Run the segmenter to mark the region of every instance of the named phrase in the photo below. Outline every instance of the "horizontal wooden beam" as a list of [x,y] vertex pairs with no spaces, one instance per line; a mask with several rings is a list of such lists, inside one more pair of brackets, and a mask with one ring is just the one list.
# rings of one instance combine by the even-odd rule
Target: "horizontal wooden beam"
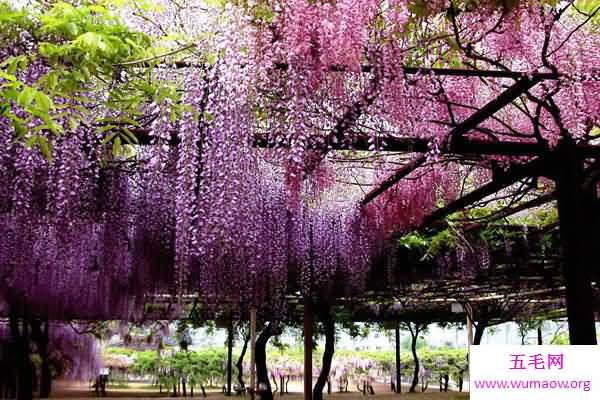
[[423,220],[421,227],[425,227],[453,213],[461,210],[472,204],[485,198],[507,187],[524,178],[539,175],[546,166],[548,162],[546,158],[538,158],[526,164],[521,164],[513,166],[506,172],[498,175],[490,182],[478,188],[464,196],[452,202],[445,206],[434,211]]
[[[437,68],[423,67],[399,66],[400,70],[407,75],[417,75],[430,76],[428,75],[441,76],[472,77],[487,78],[502,78],[519,79],[526,78],[544,80],[558,80],[561,75],[553,73],[535,73],[529,74],[524,72],[497,70],[481,70],[457,68]],[[329,72],[352,72],[347,66],[333,65],[329,67]],[[370,64],[363,64],[360,68],[360,72],[369,73],[373,71],[374,67]],[[289,69],[289,64],[285,63],[275,63],[275,67],[281,70],[285,70]]]
[[463,135],[474,129],[481,123],[509,104],[518,97],[541,81],[541,78],[533,78],[525,77],[520,79],[514,84],[508,88],[491,101],[486,104],[453,129],[452,130],[449,135],[451,142],[451,147],[462,138]]
[[367,193],[360,203],[360,206],[364,206],[366,205],[383,193],[423,164],[428,158],[424,155],[420,155],[401,168],[385,180],[376,188]]

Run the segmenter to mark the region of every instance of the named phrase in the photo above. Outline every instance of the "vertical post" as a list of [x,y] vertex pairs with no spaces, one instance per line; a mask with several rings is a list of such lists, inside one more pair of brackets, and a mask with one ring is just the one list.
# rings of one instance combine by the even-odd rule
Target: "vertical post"
[[472,321],[474,317],[473,312],[472,306],[467,303],[464,305],[467,316],[467,337],[468,341],[467,344],[469,348],[473,343],[474,339],[473,330],[473,323]]
[[313,314],[312,310],[311,299],[305,299],[304,310],[304,400],[312,400],[312,351],[313,323]]
[[543,345],[543,341],[542,328],[540,327],[537,328],[537,333],[538,345]]
[[401,393],[401,378],[400,347],[400,328],[398,320],[395,327],[395,354],[396,376],[396,393]]
[[584,189],[584,176],[582,163],[578,158],[574,144],[570,141],[564,140],[557,150],[559,157],[557,161],[556,180],[557,200],[563,261],[563,271],[565,275],[566,287],[566,296],[570,343],[574,345],[597,345],[593,307],[593,298],[590,277],[587,269],[589,261],[586,256],[590,250],[586,248],[587,239],[594,233],[590,226],[594,222],[587,213],[592,201],[586,195],[591,195]]
[[257,311],[255,307],[252,307],[250,311],[250,319],[251,341],[250,348],[251,352],[250,353],[251,357],[250,364],[250,385],[251,393],[254,393],[256,386],[256,368],[255,363],[256,363],[255,359],[256,339],[256,325]]
[[232,392],[232,359],[233,337],[233,324],[231,318],[228,327],[228,338],[227,369],[227,396],[231,396]]

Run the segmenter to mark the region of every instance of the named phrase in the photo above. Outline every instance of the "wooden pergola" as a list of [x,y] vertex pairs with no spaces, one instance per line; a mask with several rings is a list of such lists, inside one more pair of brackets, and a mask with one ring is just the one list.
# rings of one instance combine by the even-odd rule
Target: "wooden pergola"
[[[421,230],[442,222],[450,214],[464,209],[525,179],[543,177],[554,181],[555,191],[503,211],[496,217],[500,218],[556,200],[557,204],[560,247],[552,266],[545,266],[540,275],[527,277],[527,285],[543,292],[547,300],[565,298],[571,344],[597,344],[594,318],[595,304],[591,278],[597,278],[597,268],[589,266],[597,254],[591,241],[599,225],[599,203],[594,184],[600,178],[598,166],[600,146],[587,142],[575,142],[567,132],[562,132],[563,138],[556,147],[550,148],[546,143],[535,139],[519,141],[474,139],[469,136],[479,131],[479,125],[521,97],[531,97],[529,91],[541,82],[558,80],[563,77],[557,73],[537,73],[529,75],[516,71],[433,68],[417,68],[406,66],[399,69],[406,75],[428,75],[461,77],[479,79],[511,79],[515,82],[464,120],[449,129],[446,142],[440,144],[441,157],[451,157],[455,160],[499,156],[519,158],[518,162],[511,162],[507,169],[494,171],[490,181],[433,212],[424,219]],[[364,196],[359,205],[365,206],[424,165],[429,151],[429,140],[407,135],[386,135],[377,137],[387,144],[379,152],[405,153],[412,156],[410,160]],[[347,106],[347,110],[324,140],[320,139],[311,144],[312,148],[325,154],[331,150],[372,151],[368,136],[358,137],[349,144],[346,135],[377,98],[377,93],[369,93],[363,99]],[[481,285],[466,287],[460,279],[436,285],[434,280],[423,286],[422,292],[441,293],[441,299],[454,299],[449,293],[469,293],[474,296],[514,287],[506,282],[515,276],[498,273],[488,276],[489,280]],[[311,336],[314,323],[309,300],[296,299],[303,304],[305,338],[305,366],[307,370],[312,366]],[[153,143],[149,128],[134,128],[130,131],[135,133],[141,145]],[[255,147],[279,147],[271,138],[261,136],[254,139]],[[311,400],[312,384],[309,373],[305,381],[305,400]],[[406,296],[415,294],[400,286],[391,289]],[[180,140],[174,131],[167,143],[178,145]],[[170,66],[177,68],[193,68],[191,64],[177,63]],[[343,67],[331,66],[331,72],[345,72]],[[366,64],[361,70],[368,75],[373,68]],[[288,68],[286,64],[280,64],[276,67],[283,72]],[[541,229],[548,231],[557,227],[549,226]],[[378,297],[376,293],[371,293],[373,299]]]

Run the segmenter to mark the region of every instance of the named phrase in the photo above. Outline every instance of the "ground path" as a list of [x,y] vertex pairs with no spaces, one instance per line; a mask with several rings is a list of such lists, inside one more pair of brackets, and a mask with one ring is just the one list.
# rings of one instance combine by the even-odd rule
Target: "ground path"
[[[403,393],[399,395],[391,393],[385,390],[387,386],[375,387],[377,394],[368,396],[363,396],[360,392],[338,393],[323,396],[327,400],[392,400],[396,399],[425,400],[465,400],[469,398],[468,393],[458,393],[454,392],[442,393],[432,391],[425,393]],[[107,398],[132,399],[140,400],[145,398],[152,399],[161,398],[172,399],[167,392],[160,394],[155,388],[141,387],[136,387],[131,384],[129,388],[109,388],[107,394]],[[94,392],[88,389],[86,385],[65,384],[61,382],[56,384],[52,398],[67,398],[70,400],[81,398],[87,399],[96,397]],[[208,391],[206,399],[211,400],[250,400],[250,397],[234,396],[228,397],[219,392],[213,391]],[[303,400],[302,393],[295,392],[281,396],[275,393],[275,400]],[[194,393],[194,398],[199,400],[203,399],[200,392],[198,391]],[[184,399],[182,395],[177,399]],[[185,399],[190,399],[189,395]]]

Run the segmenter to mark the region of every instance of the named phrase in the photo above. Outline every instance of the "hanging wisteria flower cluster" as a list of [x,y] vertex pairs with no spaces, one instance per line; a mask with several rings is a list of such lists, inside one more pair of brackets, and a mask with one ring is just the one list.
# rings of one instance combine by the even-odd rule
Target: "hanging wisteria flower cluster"
[[[491,141],[508,140],[555,146],[563,136],[585,142],[600,119],[597,52],[585,51],[600,46],[600,37],[591,29],[578,29],[583,16],[533,1],[524,1],[507,10],[484,1],[477,9],[438,0],[418,10],[413,1],[293,1],[209,7],[202,13],[203,25],[192,19],[200,16],[192,4],[167,4],[155,14],[163,22],[148,26],[130,10],[122,12],[130,26],[167,38],[171,19],[196,41],[185,61],[160,60],[149,77],[175,89],[181,97],[154,96],[136,104],[146,142],[124,146],[95,125],[60,123],[69,128],[57,137],[31,123],[23,138],[52,143],[51,159],[13,139],[20,135],[10,117],[0,116],[0,258],[2,294],[6,301],[26,301],[38,313],[55,316],[74,315],[92,318],[141,318],[146,295],[165,293],[178,297],[198,291],[210,310],[225,304],[234,309],[250,304],[280,312],[292,264],[298,271],[296,285],[307,295],[339,285],[349,294],[362,289],[374,257],[383,249],[383,240],[393,233],[418,226],[432,210],[456,198],[460,190],[457,177],[466,174],[461,167],[442,159],[452,129],[515,82],[513,78],[479,79],[435,74],[430,68],[453,67],[521,72],[523,79],[542,72],[558,74],[558,78],[536,86],[523,99],[481,123],[469,138]],[[351,152],[357,146],[376,155],[386,150],[388,137],[422,139],[429,143],[427,162],[365,207],[359,204],[364,189],[341,181],[365,179],[375,186],[386,180],[393,167],[405,160],[392,155],[348,169],[336,162],[360,159],[364,152]],[[34,86],[48,71],[43,54],[21,71],[19,78]],[[123,111],[99,107],[93,110],[105,119],[119,117]],[[482,157],[476,168],[485,171],[491,158]],[[13,115],[25,115],[21,106],[11,103]],[[63,103],[73,113],[84,103]],[[410,74],[405,65],[425,68]],[[181,112],[173,111],[178,102],[184,105]],[[3,51],[2,58],[12,57],[14,52]]]

